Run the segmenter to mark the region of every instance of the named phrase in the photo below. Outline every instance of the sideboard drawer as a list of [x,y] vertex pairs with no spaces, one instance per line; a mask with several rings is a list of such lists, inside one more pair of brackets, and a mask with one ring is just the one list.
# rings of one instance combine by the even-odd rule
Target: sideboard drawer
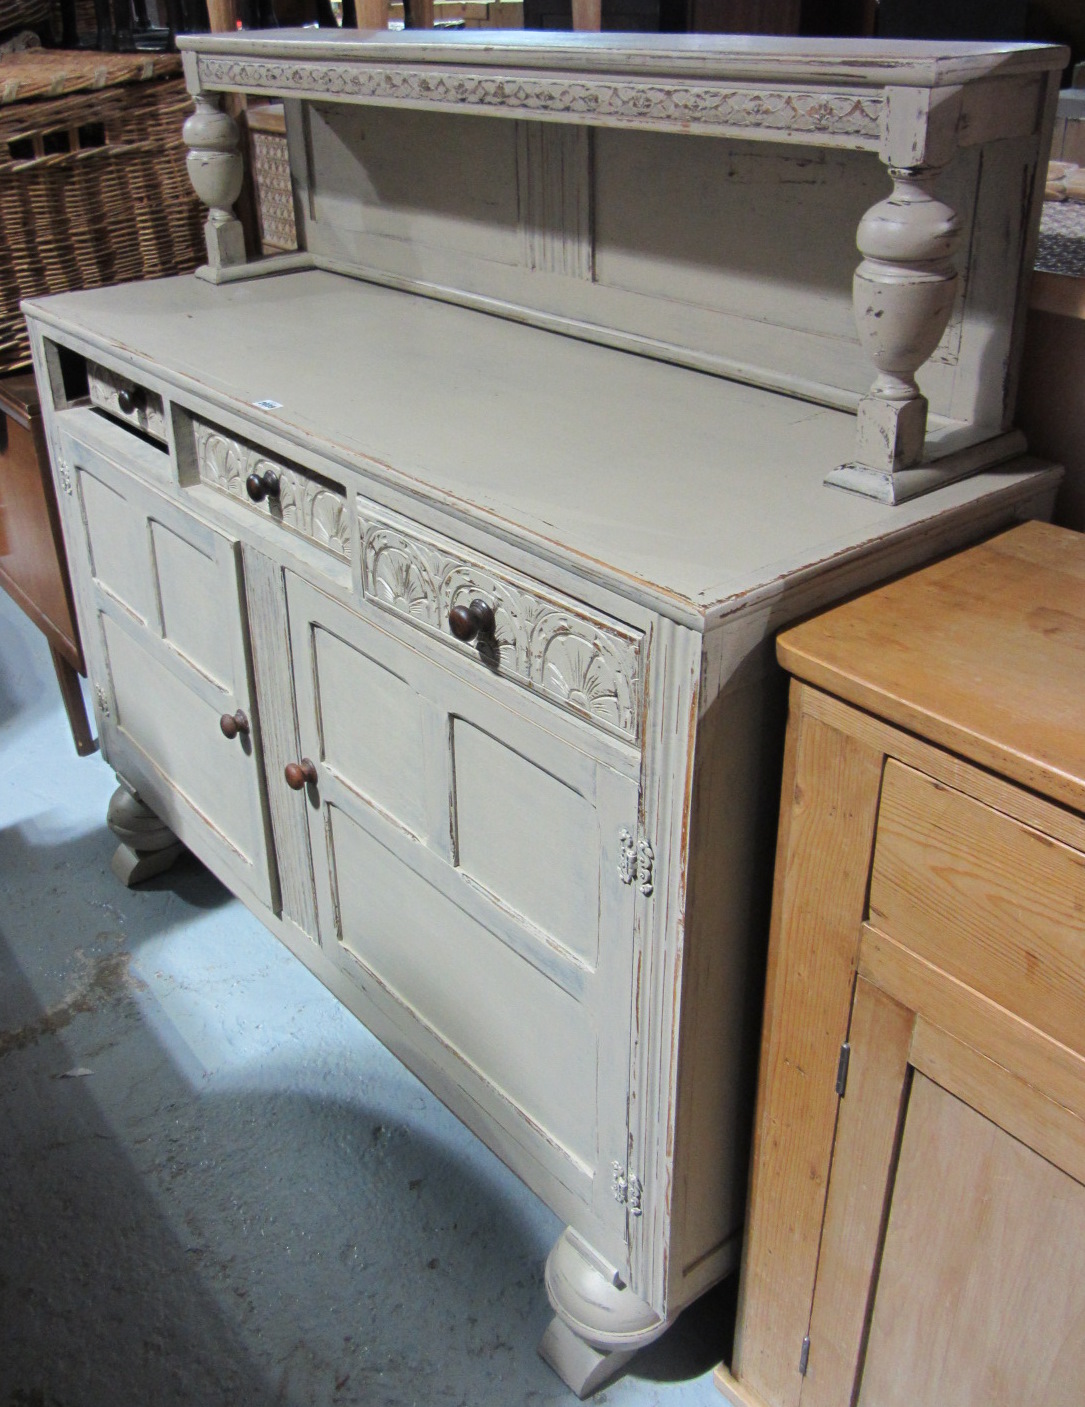
[[86,367],[91,404],[114,419],[139,431],[164,444],[167,440],[164,409],[161,397],[123,376],[90,361]]
[[920,956],[1080,1054],[1085,1054],[1085,855],[897,761],[886,764],[869,900],[872,924]]
[[[441,640],[462,654],[473,656],[494,673],[512,679],[601,728],[633,743],[640,741],[643,706],[644,635],[458,545],[358,496],[361,588],[366,599]],[[449,615],[458,608],[468,608],[479,599],[493,612],[493,626],[466,640],[454,635]]]
[[328,479],[278,459],[258,447],[202,421],[192,419],[196,461],[200,480],[348,562],[351,556],[351,534],[344,487]]

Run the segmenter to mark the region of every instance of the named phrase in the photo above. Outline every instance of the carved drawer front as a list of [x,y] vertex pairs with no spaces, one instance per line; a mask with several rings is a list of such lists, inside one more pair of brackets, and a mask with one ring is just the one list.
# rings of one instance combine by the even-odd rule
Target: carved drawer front
[[351,534],[344,487],[311,472],[278,460],[259,448],[200,421],[193,420],[199,479],[343,559],[351,560]]
[[[363,595],[378,606],[399,615],[495,673],[510,678],[611,733],[634,742],[639,741],[643,706],[643,635],[530,580],[415,525],[359,496],[357,502],[361,548],[360,572]],[[473,619],[475,601],[492,611],[492,621]],[[471,638],[457,638],[456,625]]]
[[115,419],[136,429],[163,443],[167,440],[164,410],[161,397],[119,374],[93,363],[88,363],[88,380],[91,403]]

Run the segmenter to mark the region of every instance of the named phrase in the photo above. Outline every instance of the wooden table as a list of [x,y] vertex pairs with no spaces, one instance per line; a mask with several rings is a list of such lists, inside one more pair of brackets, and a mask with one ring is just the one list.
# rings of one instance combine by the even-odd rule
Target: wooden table
[[717,1376],[724,1395],[735,1404],[892,1404],[1080,1403],[1085,1357],[1085,1122],[1085,536],[1032,522],[827,613],[780,636],[778,656],[794,677],[783,790],[751,1195],[733,1367]]
[[74,610],[52,476],[43,432],[40,402],[32,373],[0,379],[0,584],[46,636],[77,753],[82,756],[95,751],[97,745],[90,726],[78,676],[86,672]]

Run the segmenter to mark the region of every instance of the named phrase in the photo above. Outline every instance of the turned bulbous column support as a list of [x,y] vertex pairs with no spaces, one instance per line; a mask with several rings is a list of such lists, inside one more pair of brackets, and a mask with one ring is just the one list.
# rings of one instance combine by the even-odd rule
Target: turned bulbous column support
[[120,843],[111,860],[112,873],[125,885],[129,887],[163,872],[175,862],[184,848],[173,832],[146,804],[134,789],[118,775],[119,784],[110,801],[107,813],[107,824]]
[[196,110],[185,122],[182,131],[183,138],[189,149],[186,164],[190,180],[199,198],[209,209],[205,232],[209,266],[213,270],[246,262],[242,225],[232,211],[242,189],[244,167],[239,148],[240,136],[238,125],[230,115],[220,109],[218,95],[201,93],[195,97]]
[[546,1263],[545,1285],[555,1315],[538,1346],[540,1355],[582,1400],[614,1377],[640,1348],[652,1342],[665,1331],[669,1323],[622,1282],[616,1271],[571,1228],[565,1230],[552,1249]]
[[949,321],[959,280],[952,260],[960,241],[960,223],[955,212],[931,192],[937,168],[890,168],[894,191],[866,213],[859,225],[856,244],[864,257],[852,280],[854,309],[861,341],[879,373],[858,408],[857,465],[888,473],[917,464],[922,460],[928,407],[916,381],[916,373],[935,351]]

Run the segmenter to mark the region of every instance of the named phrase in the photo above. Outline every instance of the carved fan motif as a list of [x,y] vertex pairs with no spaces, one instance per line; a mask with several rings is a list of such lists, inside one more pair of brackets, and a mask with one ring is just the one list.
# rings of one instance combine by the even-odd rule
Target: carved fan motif
[[598,634],[589,639],[585,633],[575,633],[564,623],[551,634],[544,627],[539,633],[537,644],[537,675],[545,692],[555,697],[572,709],[607,722],[618,731],[632,733],[636,728],[636,710],[627,675],[614,657],[616,652]]
[[370,594],[382,604],[432,626],[437,627],[437,593],[431,578],[416,554],[406,544],[377,545],[367,536],[365,547],[367,571],[366,594]]
[[439,620],[446,621],[451,608],[459,604],[468,604],[478,596],[484,599],[494,608],[495,626],[488,659],[492,666],[519,674],[526,673],[527,651],[520,618],[523,600],[496,578],[461,564],[444,559],[440,592]]
[[[626,737],[637,737],[639,725],[639,655],[635,639],[613,631],[570,609],[564,609],[477,564],[468,562],[433,543],[419,542],[387,524],[372,522],[370,507],[361,499],[357,500],[362,539],[362,585],[366,597],[437,632],[455,649],[477,651],[489,666],[545,694],[555,702]],[[446,629],[450,608],[467,603],[478,596],[493,607],[495,618],[494,640],[462,645]]]
[[237,497],[244,497],[245,457],[240,445],[198,423],[195,428],[199,468],[201,477]]
[[334,493],[320,488],[313,497],[311,516],[311,534],[315,540],[346,557],[350,556],[350,524],[345,502]]
[[284,465],[253,448],[197,422],[195,432],[198,465],[201,479],[247,502],[245,480],[249,474],[271,471],[279,481],[278,512],[267,501],[263,510],[281,518],[285,525],[343,557],[350,559],[350,519],[342,492]]

